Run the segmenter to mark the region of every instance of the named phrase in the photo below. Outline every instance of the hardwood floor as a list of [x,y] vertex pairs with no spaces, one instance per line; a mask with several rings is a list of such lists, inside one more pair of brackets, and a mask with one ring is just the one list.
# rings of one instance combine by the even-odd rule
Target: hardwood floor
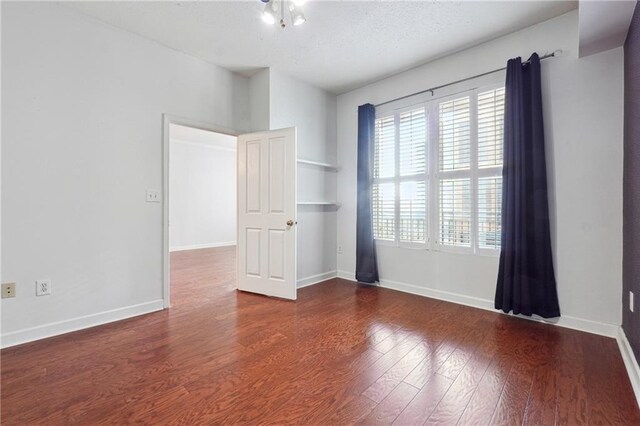
[[172,253],[172,278],[173,306],[170,310],[2,350],[2,424],[289,424],[444,424],[448,425],[527,424],[640,424],[640,414],[615,340],[380,288],[357,285],[338,279],[300,290],[297,303],[234,291],[234,247]]

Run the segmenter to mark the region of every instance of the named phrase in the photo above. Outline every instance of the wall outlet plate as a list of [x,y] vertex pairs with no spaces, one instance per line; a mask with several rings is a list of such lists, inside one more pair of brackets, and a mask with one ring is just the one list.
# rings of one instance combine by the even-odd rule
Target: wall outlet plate
[[51,280],[49,279],[44,279],[40,280],[36,280],[36,296],[41,296],[50,295],[52,291],[51,284]]
[[146,191],[146,202],[151,203],[159,203],[160,201],[160,191],[156,190],[148,189]]
[[4,298],[12,298],[16,296],[16,284],[14,283],[3,283],[1,286],[1,297]]

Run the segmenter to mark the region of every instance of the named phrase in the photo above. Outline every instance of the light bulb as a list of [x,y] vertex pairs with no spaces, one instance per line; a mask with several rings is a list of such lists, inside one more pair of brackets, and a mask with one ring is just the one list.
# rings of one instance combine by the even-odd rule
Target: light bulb
[[292,18],[293,24],[294,26],[298,26],[306,22],[306,19],[302,13],[303,12],[299,12],[297,16],[294,18]]
[[294,26],[298,26],[302,24],[306,21],[306,19],[300,7],[294,2],[296,1],[290,1],[289,4],[289,9],[291,18],[291,22],[292,22]]
[[264,11],[261,17],[264,22],[270,25],[273,25],[275,22],[275,17],[270,13],[266,11]]
[[269,0],[266,4],[262,15],[262,19],[266,24],[272,25],[276,22],[276,18],[278,10],[277,0]]

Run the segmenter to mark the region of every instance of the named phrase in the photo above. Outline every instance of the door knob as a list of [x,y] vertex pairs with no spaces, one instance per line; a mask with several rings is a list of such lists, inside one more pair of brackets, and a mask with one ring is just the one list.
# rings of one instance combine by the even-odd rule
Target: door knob
[[294,222],[294,221],[290,219],[291,220],[289,220],[286,222],[287,226],[291,227],[295,224],[297,224],[297,221]]

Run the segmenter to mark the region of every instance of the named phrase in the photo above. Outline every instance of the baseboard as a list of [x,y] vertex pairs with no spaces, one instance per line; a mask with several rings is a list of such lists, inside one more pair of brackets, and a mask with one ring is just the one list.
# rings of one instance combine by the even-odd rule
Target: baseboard
[[627,370],[630,381],[631,382],[638,406],[640,407],[640,367],[623,329],[619,326],[619,332],[617,338],[617,340],[624,363]]
[[190,250],[198,249],[211,248],[221,247],[232,246],[236,245],[236,241],[231,241],[227,242],[211,243],[200,244],[181,246],[170,247],[169,250],[170,252]]
[[323,282],[330,279],[336,278],[338,275],[336,271],[330,271],[324,273],[311,276],[297,280],[297,289],[301,288],[306,287]]
[[343,279],[351,281],[356,281],[355,278],[355,274],[353,273],[341,270],[338,270],[337,273],[337,277]]
[[164,309],[163,300],[156,300],[148,302],[79,317],[47,324],[31,328],[24,329],[4,334],[1,337],[0,347],[5,348],[67,333],[101,325],[120,320],[157,311]]
[[[518,315],[506,314],[494,308],[494,302],[491,300],[464,295],[431,288],[423,287],[410,284],[386,280],[381,280],[379,284],[380,287],[459,304],[482,309],[492,312],[544,323],[610,337],[617,338],[619,326],[617,325],[597,322],[580,318],[568,316],[552,319],[546,319],[535,315],[531,317],[522,315]],[[342,271],[338,271],[338,277],[344,279],[352,281],[356,281],[353,273]]]

